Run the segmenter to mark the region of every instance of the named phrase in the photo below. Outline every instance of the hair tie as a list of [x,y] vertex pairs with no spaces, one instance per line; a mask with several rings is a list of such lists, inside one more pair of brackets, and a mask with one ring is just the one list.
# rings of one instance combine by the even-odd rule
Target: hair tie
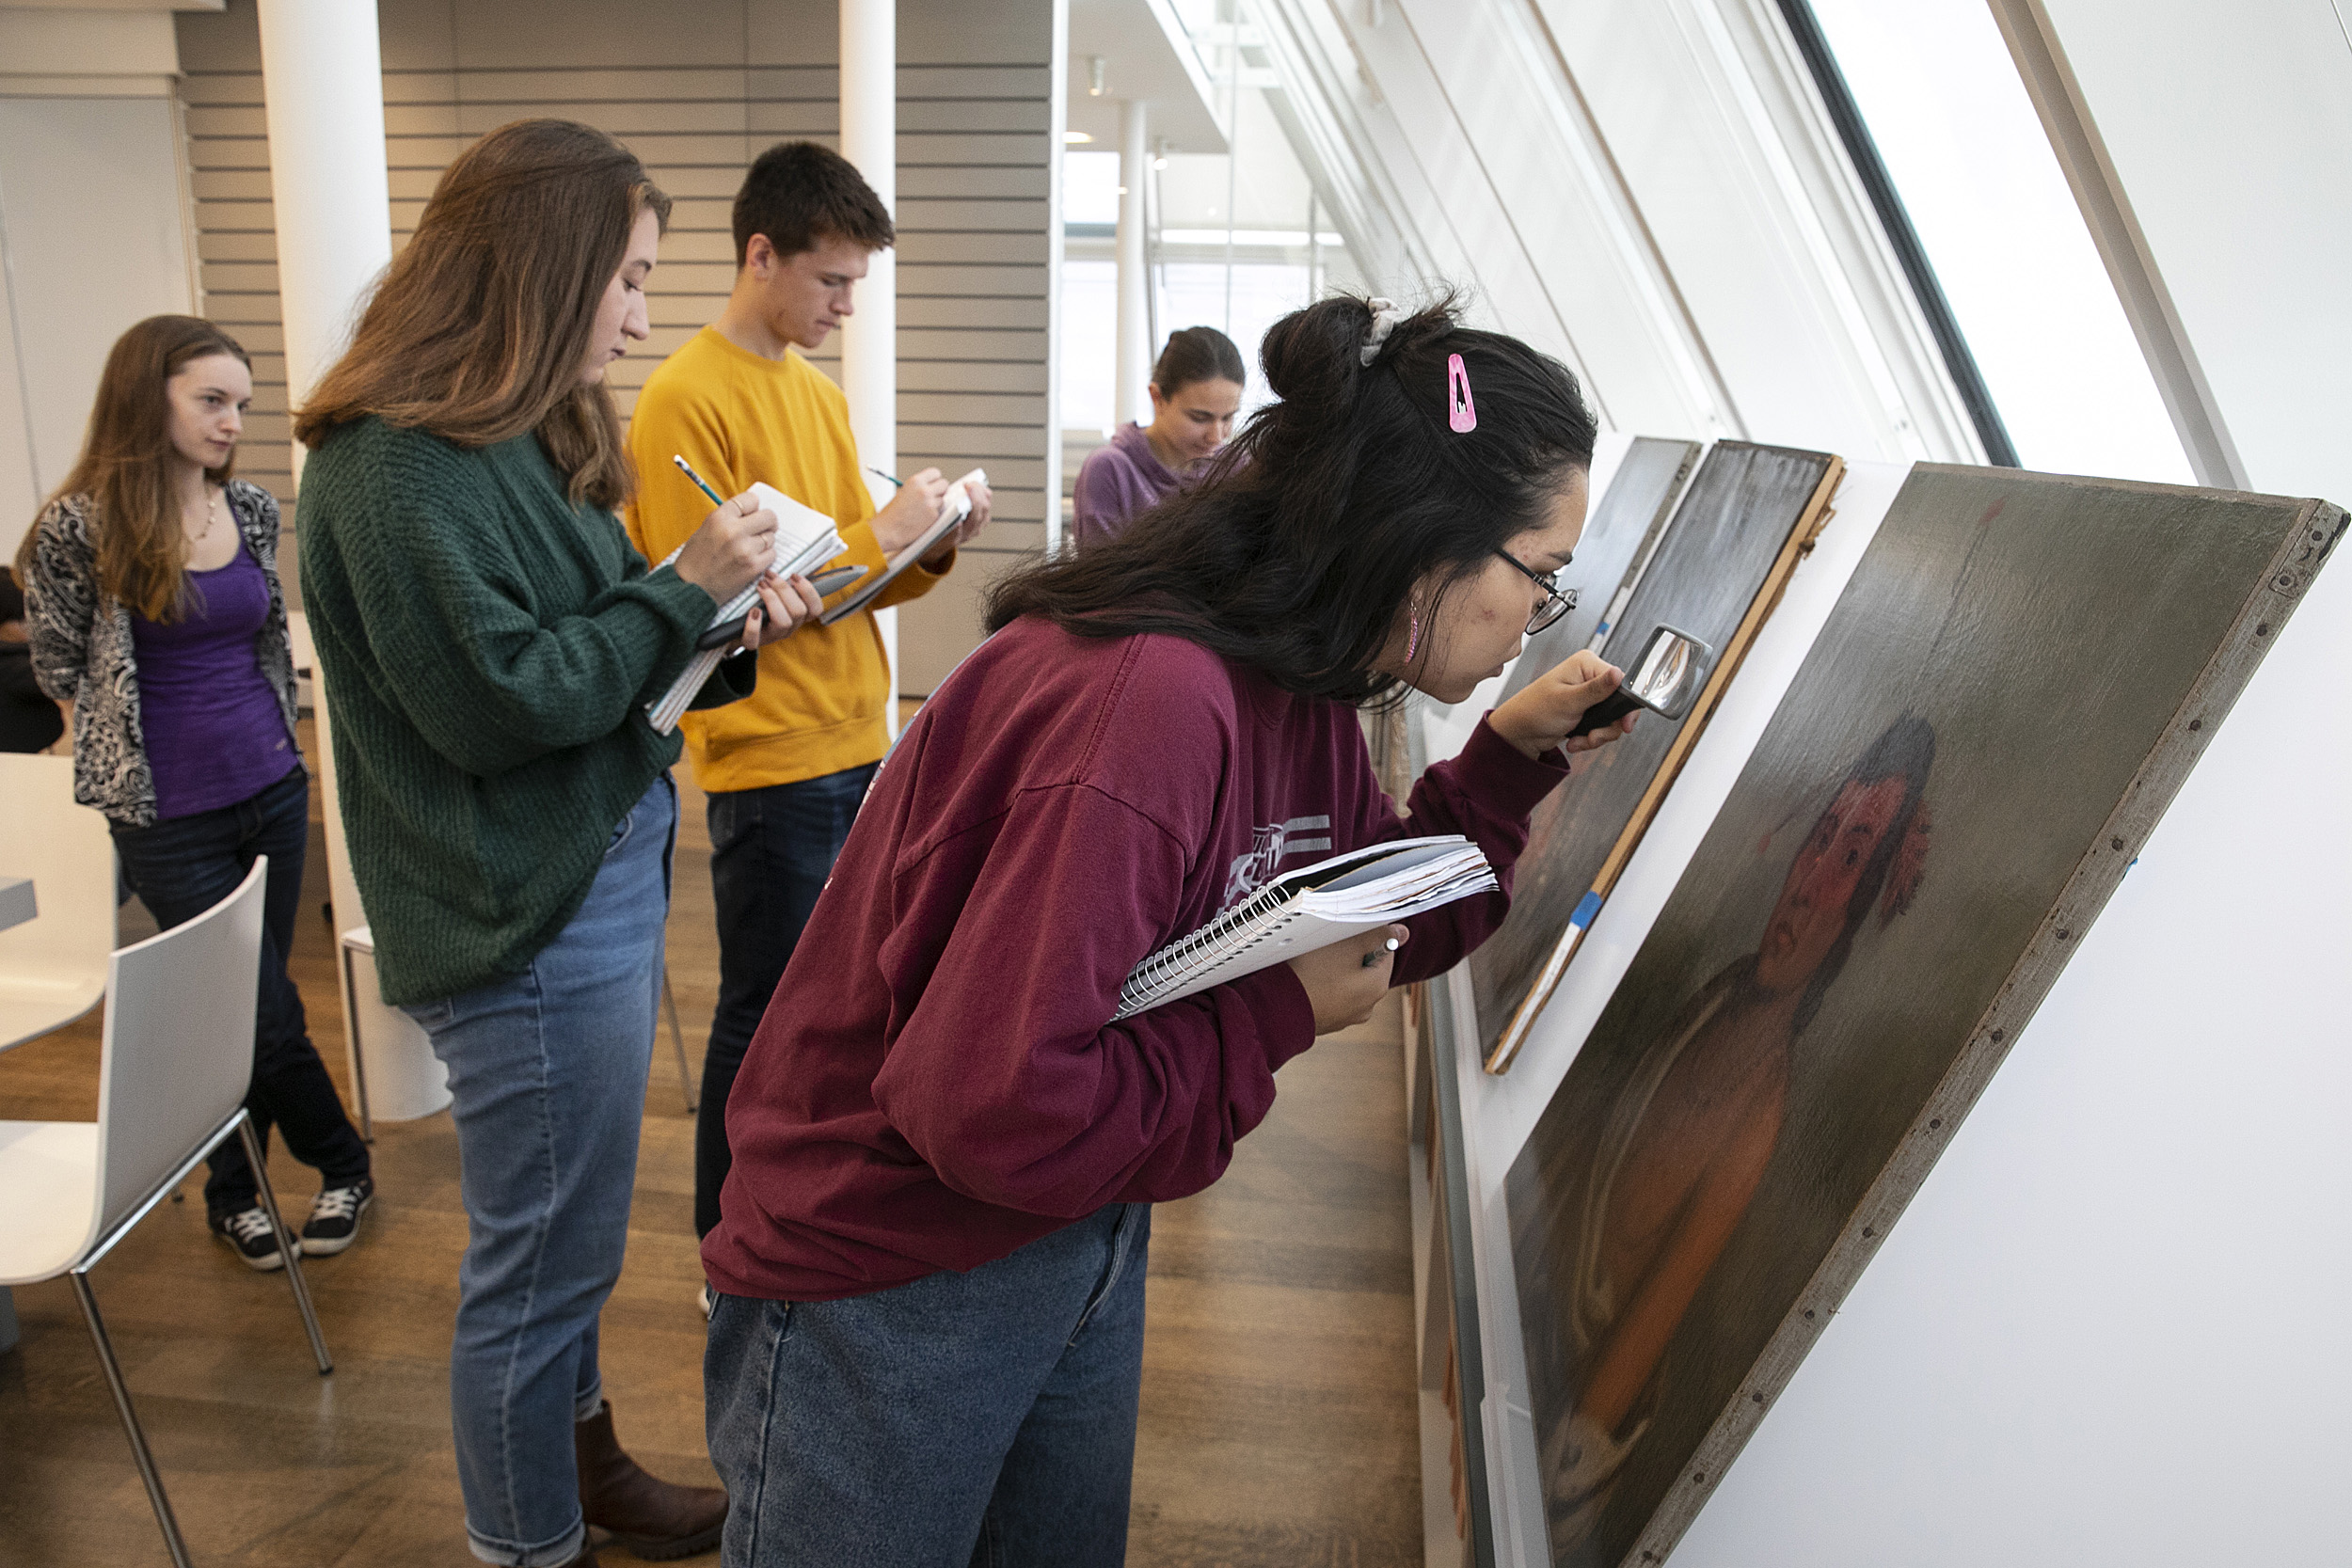
[[1405,316],[1406,312],[1391,301],[1383,297],[1373,297],[1366,302],[1372,312],[1372,320],[1366,340],[1359,352],[1360,365],[1368,369],[1374,362],[1394,327]]

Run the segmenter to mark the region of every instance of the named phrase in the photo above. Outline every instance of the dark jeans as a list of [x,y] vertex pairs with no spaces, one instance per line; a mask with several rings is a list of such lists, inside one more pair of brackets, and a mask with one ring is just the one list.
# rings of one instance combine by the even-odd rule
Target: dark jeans
[[1116,1203],[993,1262],[843,1300],[798,1304],[720,1295],[705,1349],[706,1421],[709,1453],[731,1499],[721,1553],[723,1568],[1118,1568],[1126,1547],[1143,1338],[1150,1206]]
[[732,1163],[723,1122],[728,1096],[751,1041],[836,859],[878,766],[869,764],[820,777],[752,790],[710,793],[706,803],[721,959],[721,984],[703,1068],[696,1135],[694,1220],[698,1236],[706,1236],[720,1221],[720,1192]]
[[[300,899],[309,828],[309,775],[298,765],[285,778],[233,805],[135,829],[114,826],[111,832],[127,879],[163,928],[168,929],[205,912],[236,889],[259,855],[268,856],[252,1077],[245,1103],[264,1149],[274,1124],[295,1157],[320,1170],[326,1188],[354,1183],[370,1174],[370,1159],[309,1036],[302,1000],[286,969]],[[216,1217],[252,1206],[258,1199],[257,1182],[239,1139],[230,1138],[213,1154],[205,1194],[208,1211]]]

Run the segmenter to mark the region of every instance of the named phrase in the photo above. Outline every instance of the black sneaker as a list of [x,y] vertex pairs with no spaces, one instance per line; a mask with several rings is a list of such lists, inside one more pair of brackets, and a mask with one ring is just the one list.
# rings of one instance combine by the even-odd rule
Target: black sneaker
[[310,1216],[301,1230],[299,1240],[302,1252],[307,1256],[331,1256],[347,1248],[356,1238],[361,1217],[372,1203],[373,1192],[373,1177],[363,1177],[356,1183],[324,1189],[313,1201]]
[[250,1267],[259,1271],[273,1271],[282,1268],[284,1261],[279,1243],[266,1213],[258,1204],[226,1214],[210,1215],[209,1227]]

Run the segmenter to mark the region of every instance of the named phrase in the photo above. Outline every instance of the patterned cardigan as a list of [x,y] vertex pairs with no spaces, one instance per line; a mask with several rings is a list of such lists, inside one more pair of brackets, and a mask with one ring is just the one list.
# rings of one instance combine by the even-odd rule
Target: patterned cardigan
[[[51,698],[74,703],[75,798],[124,828],[144,828],[157,821],[156,795],[145,746],[131,611],[98,587],[89,497],[73,495],[57,498],[39,515],[34,563],[24,587],[26,619],[37,682]],[[254,644],[260,668],[276,691],[291,736],[296,734],[295,687],[285,604],[276,566],[280,510],[272,495],[246,481],[231,480],[225,490],[229,509],[268,585],[269,611]]]

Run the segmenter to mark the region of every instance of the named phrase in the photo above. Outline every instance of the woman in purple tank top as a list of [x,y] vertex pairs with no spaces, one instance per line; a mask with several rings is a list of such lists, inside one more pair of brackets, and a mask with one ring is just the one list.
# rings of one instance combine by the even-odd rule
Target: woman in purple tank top
[[[166,929],[203,913],[238,886],[258,856],[268,856],[253,1071],[246,1104],[264,1148],[275,1126],[294,1155],[322,1172],[322,1190],[299,1236],[304,1255],[330,1255],[349,1246],[373,1194],[370,1159],[309,1036],[301,998],[287,971],[309,833],[309,779],[294,736],[294,687],[284,602],[275,566],[279,511],[269,493],[230,475],[252,382],[246,352],[207,321],[164,315],[135,325],[110,351],[80,461],[42,512],[18,554],[36,678],[73,719],[76,799],[106,815],[125,877]],[[205,1192],[211,1228],[252,1268],[274,1271],[284,1263],[240,1141],[215,1149]]]

